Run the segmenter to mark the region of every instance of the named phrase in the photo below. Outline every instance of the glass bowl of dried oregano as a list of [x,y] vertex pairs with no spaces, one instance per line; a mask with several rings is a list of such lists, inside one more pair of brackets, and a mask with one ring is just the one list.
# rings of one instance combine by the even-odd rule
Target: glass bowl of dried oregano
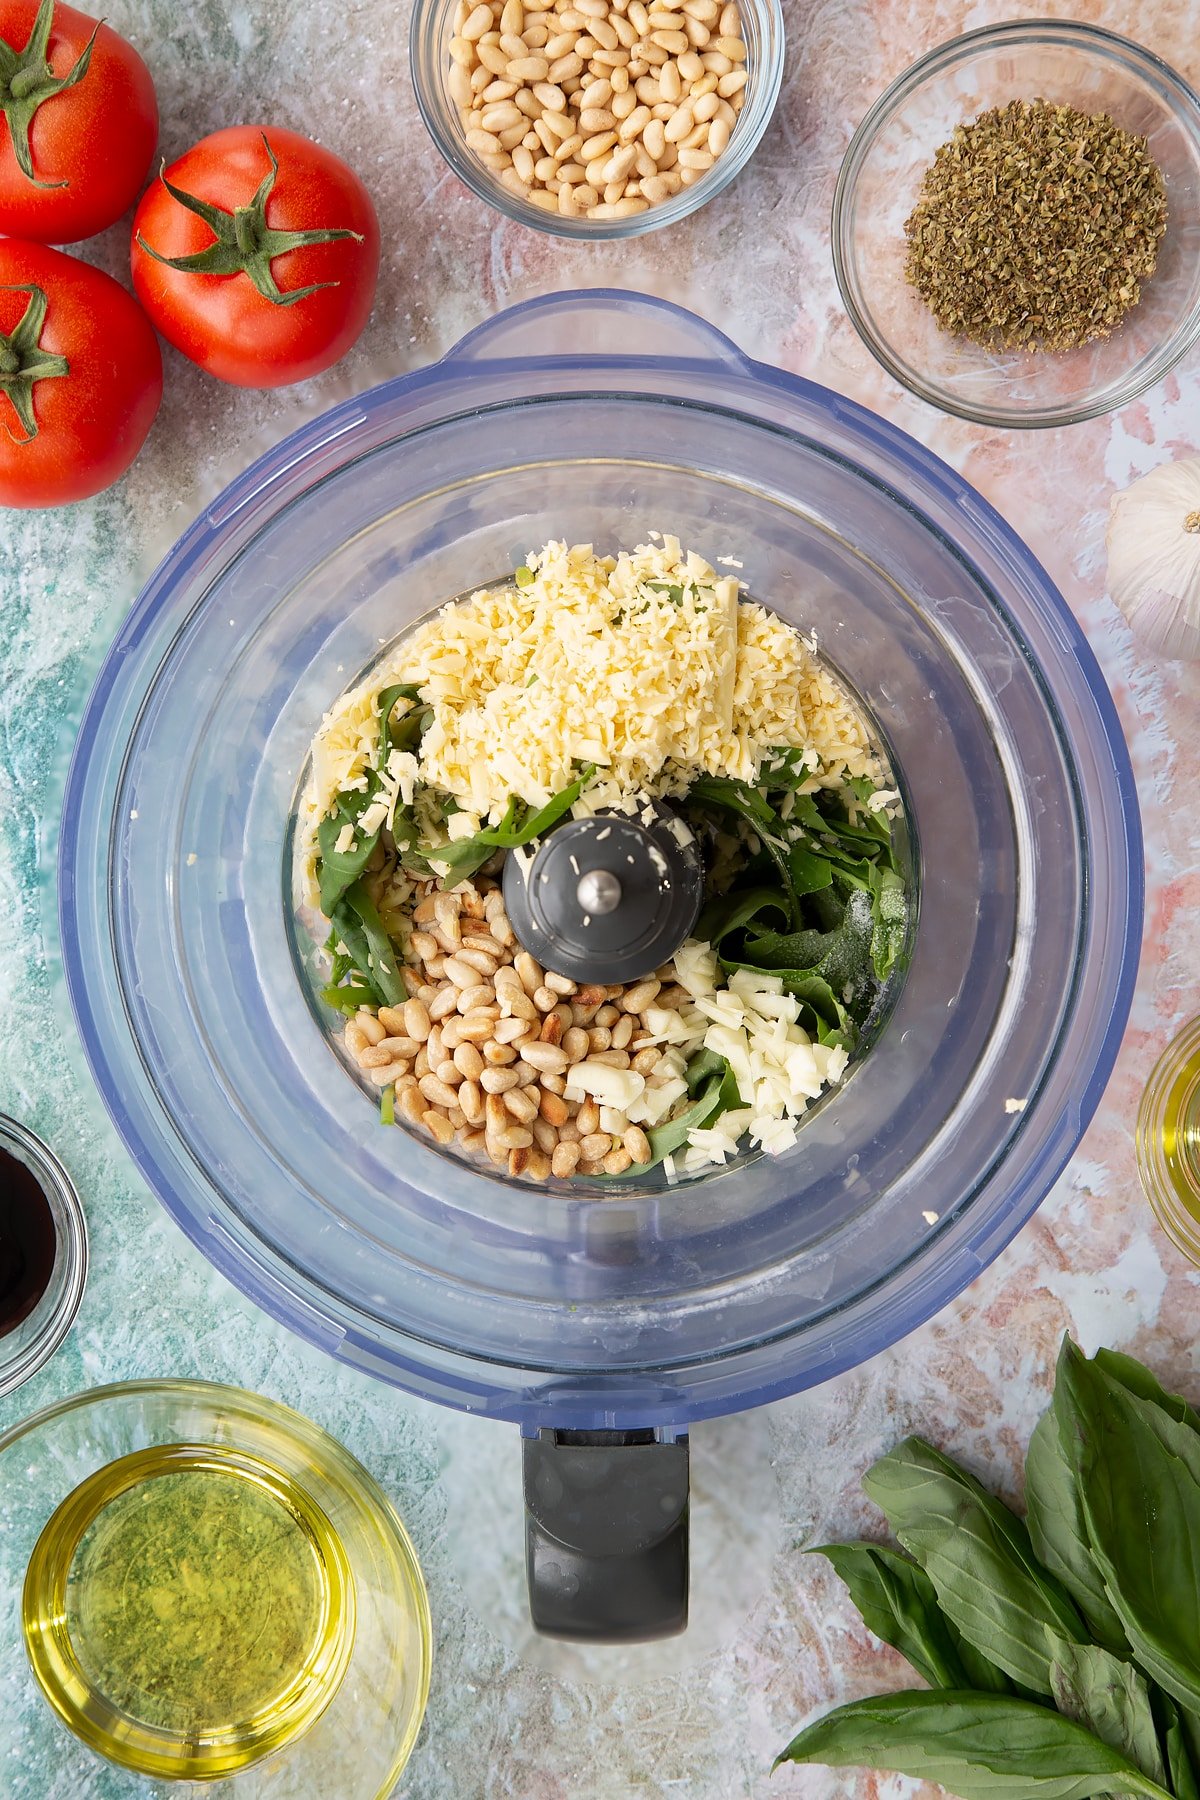
[[1136,397],[1165,374],[1200,336],[1200,96],[1156,54],[1097,26],[1064,20],[1021,20],[969,32],[924,55],[875,102],[851,139],[838,179],[831,222],[835,269],[844,304],[861,337],[886,369],[918,396],[947,412],[995,427],[1045,427],[1094,418]]

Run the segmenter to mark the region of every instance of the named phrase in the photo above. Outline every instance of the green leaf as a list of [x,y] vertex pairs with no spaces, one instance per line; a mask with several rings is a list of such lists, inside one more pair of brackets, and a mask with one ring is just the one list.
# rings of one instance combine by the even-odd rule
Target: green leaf
[[1168,1791],[1081,1726],[1036,1703],[1007,1695],[923,1691],[882,1696],[845,1705],[801,1731],[777,1760],[842,1767],[859,1766],[939,1782],[961,1800],[1080,1800],[1121,1790],[1151,1800],[1169,1800]]
[[383,1125],[388,1126],[395,1124],[395,1087],[393,1083],[388,1085],[383,1089],[380,1100],[380,1120]]
[[[391,748],[411,749],[420,736],[432,715],[432,707],[417,705],[421,698],[419,685],[410,683],[396,683],[381,689],[378,698],[380,723],[379,768],[386,769]],[[392,717],[396,704],[402,698],[413,703],[393,728]]]
[[[342,809],[340,803],[346,796],[339,796],[339,808],[320,821],[317,834],[320,853],[318,876],[322,911],[331,919],[338,902],[349,888],[360,878],[379,844],[380,830],[365,836],[357,832],[349,848],[343,852],[336,849],[337,841],[346,825],[354,826],[362,809]],[[366,795],[354,795],[354,799],[366,800]]]
[[717,1058],[721,1068],[705,1080],[693,1104],[677,1117],[646,1131],[652,1155],[647,1163],[634,1165],[619,1175],[601,1178],[608,1182],[623,1182],[643,1177],[653,1168],[685,1146],[690,1132],[710,1124],[723,1112],[741,1106],[741,1099],[725,1058]]
[[396,948],[387,934],[364,880],[360,879],[346,891],[330,914],[331,922],[363,984],[374,991],[373,1004],[403,1005],[408,994]]
[[833,880],[834,870],[830,859],[799,842],[792,845],[788,853],[788,866],[792,889],[799,897],[817,892],[830,886]]
[[520,802],[511,798],[504,818],[498,826],[484,828],[470,837],[440,846],[422,846],[422,852],[429,859],[448,866],[443,885],[448,889],[466,879],[486,862],[497,849],[509,850],[522,847],[548,831],[566,814],[595,774],[595,765],[586,765],[574,781],[554,795],[546,805],[519,821]]
[[533,585],[536,578],[533,570],[524,564],[516,568],[514,578],[518,588],[525,589]]
[[1197,1774],[1196,1734],[1187,1732],[1180,1710],[1169,1696],[1160,1694],[1159,1699],[1165,1721],[1164,1742],[1165,1756],[1172,1789],[1178,1800],[1200,1800],[1200,1778]]
[[1151,1707],[1150,1692],[1144,1679],[1129,1662],[1119,1659],[1098,1645],[1062,1643],[1051,1664],[1051,1684],[1056,1707],[1063,1715],[1084,1725],[1113,1750],[1117,1750],[1154,1782],[1164,1785],[1167,1779]]
[[781,898],[777,888],[756,886],[749,889],[715,897],[706,904],[697,922],[695,937],[716,947],[724,937],[746,925],[765,912],[774,912],[786,923],[790,915],[786,901]]
[[932,1581],[920,1566],[897,1552],[873,1543],[823,1546],[809,1553],[825,1556],[850,1590],[850,1596],[870,1631],[899,1651],[933,1688],[1009,1691],[1007,1678],[961,1638],[941,1610]]
[[904,956],[908,926],[908,910],[904,884],[900,876],[889,869],[879,871],[878,881],[873,890],[872,905],[873,931],[871,941],[871,957],[877,980],[884,982]]
[[353,1016],[361,1006],[374,1007],[382,1003],[382,997],[376,988],[359,979],[346,984],[330,983],[320,990],[321,999],[333,1009],[344,1013],[348,1016]]
[[1102,1348],[1096,1351],[1093,1361],[1108,1377],[1121,1385],[1128,1393],[1157,1407],[1178,1423],[1186,1425],[1193,1431],[1200,1433],[1200,1416],[1185,1399],[1164,1390],[1149,1369],[1132,1357],[1118,1351]]
[[1062,1408],[1065,1448],[1077,1467],[1085,1521],[1096,1564],[1138,1662],[1147,1673],[1188,1710],[1200,1712],[1200,1632],[1197,1628],[1197,1596],[1200,1591],[1200,1436],[1153,1403],[1139,1399],[1066,1340],[1060,1356],[1055,1403]]
[[1085,1632],[1077,1611],[1062,1585],[1036,1561],[1025,1524],[966,1472],[922,1440],[909,1438],[873,1466],[864,1479],[863,1488],[885,1513],[899,1541],[930,1575],[942,1608],[969,1643],[1026,1689],[1050,1695],[1050,1665],[1057,1638],[1083,1642]]
[[1128,1641],[1092,1556],[1075,1473],[1062,1448],[1058,1413],[1052,1404],[1034,1428],[1027,1453],[1025,1469],[1025,1494],[1027,1522],[1033,1547],[1041,1563],[1070,1593],[1098,1644],[1120,1655],[1128,1652]]

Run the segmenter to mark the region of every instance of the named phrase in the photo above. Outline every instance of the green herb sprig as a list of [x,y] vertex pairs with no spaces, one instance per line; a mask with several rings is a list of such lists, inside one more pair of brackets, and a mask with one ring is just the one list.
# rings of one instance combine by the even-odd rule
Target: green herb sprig
[[867,1767],[937,1781],[964,1800],[1088,1800],[1088,1796],[1145,1796],[1149,1800],[1200,1800],[1200,1416],[1131,1358],[1104,1349],[1090,1360],[1067,1338],[1062,1345],[1052,1405],[1034,1431],[1025,1465],[1027,1517],[1021,1520],[950,1459],[917,1438],[908,1439],[874,1465],[863,1482],[896,1534],[901,1551],[868,1544],[823,1547],[871,1631],[903,1654],[932,1688],[852,1702],[801,1730],[776,1761]]

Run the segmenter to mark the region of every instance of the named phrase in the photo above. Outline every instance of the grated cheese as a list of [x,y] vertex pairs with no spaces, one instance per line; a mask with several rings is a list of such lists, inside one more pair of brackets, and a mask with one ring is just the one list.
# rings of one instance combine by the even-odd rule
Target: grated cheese
[[313,743],[311,777],[301,807],[301,855],[308,888],[313,889],[317,826],[339,791],[361,789],[378,758],[378,692],[396,682],[414,683],[433,712],[417,756],[394,751],[380,777],[383,789],[363,820],[367,831],[427,786],[455,799],[454,834],[466,835],[501,817],[512,795],[539,806],[571,781],[579,763],[592,761],[600,772],[575,810],[582,815],[684,792],[701,771],[754,781],[770,748],[804,749],[811,789],[879,771],[864,725],[852,703],[800,633],[759,605],[738,598],[742,584],[681,547],[678,538],[650,533],[656,541],[616,557],[596,555],[591,546],[553,543],[529,559],[533,582],[481,590],[468,600],[452,602],[405,639],[326,715]]

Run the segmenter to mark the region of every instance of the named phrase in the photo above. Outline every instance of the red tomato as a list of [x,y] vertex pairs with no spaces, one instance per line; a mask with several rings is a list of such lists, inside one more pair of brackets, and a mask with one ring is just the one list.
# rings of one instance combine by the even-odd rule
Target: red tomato
[[0,490],[0,505],[19,507],[51,506],[86,498],[118,480],[140,452],[162,397],[162,357],[152,328],[134,299],[108,275],[56,250],[12,239],[0,239]]
[[184,354],[219,379],[246,387],[273,387],[307,379],[337,361],[360,336],[372,307],[379,267],[379,229],[374,207],[362,182],[338,157],[302,136],[281,128],[234,127],[208,135],[182,157],[143,196],[133,222],[132,271],[137,295],[159,331]]
[[52,0],[0,0],[0,39],[17,60],[15,69],[6,69],[0,99],[6,125],[0,127],[0,233],[54,243],[76,242],[107,228],[132,206],[144,181],[157,143],[158,117],[154,88],[147,68],[133,47],[107,26]]

